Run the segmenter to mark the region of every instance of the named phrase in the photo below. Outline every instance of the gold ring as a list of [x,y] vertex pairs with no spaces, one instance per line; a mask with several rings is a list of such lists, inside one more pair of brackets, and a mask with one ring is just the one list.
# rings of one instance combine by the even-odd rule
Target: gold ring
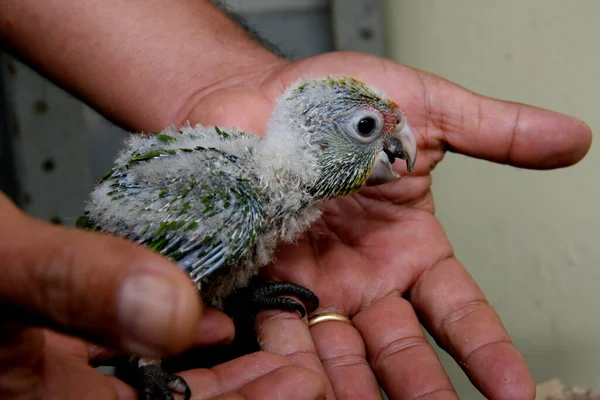
[[341,314],[335,313],[324,313],[322,314],[316,315],[308,319],[308,324],[309,328],[314,326],[320,323],[330,321],[335,321],[344,322],[349,324],[354,325],[351,319]]

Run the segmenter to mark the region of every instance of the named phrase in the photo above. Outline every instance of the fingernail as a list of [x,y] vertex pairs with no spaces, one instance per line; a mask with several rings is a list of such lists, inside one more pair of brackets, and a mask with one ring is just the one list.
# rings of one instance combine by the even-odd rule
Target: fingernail
[[155,276],[150,275],[134,276],[126,281],[122,287],[119,302],[119,320],[124,332],[125,341],[123,345],[126,349],[136,354],[147,356],[153,356],[160,355],[161,349],[164,349],[169,334],[173,316],[178,303],[177,293],[176,289],[166,281]]

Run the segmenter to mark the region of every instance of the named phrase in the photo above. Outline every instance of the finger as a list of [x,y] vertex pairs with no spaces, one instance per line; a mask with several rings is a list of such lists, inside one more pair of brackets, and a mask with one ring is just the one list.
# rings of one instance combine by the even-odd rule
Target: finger
[[233,321],[224,313],[215,308],[209,307],[204,309],[204,312],[193,341],[193,346],[205,346],[217,344],[227,344],[232,342],[235,334],[235,329]]
[[70,356],[79,359],[87,364],[89,360],[88,355],[88,344],[82,340],[75,337],[69,336],[47,329],[42,329],[44,340],[44,346],[58,353]]
[[364,338],[371,364],[387,395],[392,399],[417,399],[421,400],[436,399],[459,399],[434,350],[429,344],[410,303],[398,295],[390,295],[382,299],[378,300],[362,311],[353,318],[354,323]]
[[111,365],[112,361],[117,357],[123,354],[122,352],[113,350],[100,346],[91,343],[87,343],[87,348],[88,358],[90,365],[96,366],[105,365]]
[[591,145],[592,135],[589,126],[576,118],[527,105],[487,98],[465,90],[451,83],[429,75],[424,81],[426,87],[432,90],[428,97],[426,114],[429,120],[444,132],[444,139],[453,151],[475,157],[526,168],[544,169],[568,166],[575,163],[585,156]]
[[[229,392],[242,390],[247,385],[259,378],[279,369],[292,367],[280,376],[281,372],[277,373],[278,379],[289,381],[281,390],[287,391],[286,386],[301,386],[298,382],[294,383],[296,379],[306,380],[307,390],[324,391],[324,386],[321,378],[315,373],[303,368],[293,367],[290,360],[275,354],[261,351],[244,356],[217,366],[211,369],[200,369],[182,372],[180,375],[187,381],[195,398],[202,399],[219,396]],[[264,393],[275,391],[274,387],[270,389],[264,389]],[[271,384],[277,384],[276,378]],[[291,396],[287,398],[295,398]]]
[[116,394],[117,400],[137,400],[137,393],[135,389],[121,380],[113,376],[107,376],[107,380],[112,386]]
[[314,338],[317,351],[333,387],[337,399],[375,399],[382,398],[380,388],[376,378],[366,358],[366,352],[363,339],[358,331],[348,323],[335,321],[329,321],[314,325],[311,329]]
[[85,358],[86,346],[83,341],[44,329],[45,343],[43,357],[39,358],[35,373],[39,375],[43,383],[43,393],[50,398],[88,398],[92,392],[94,398],[102,399],[115,398],[117,391],[125,389],[115,385],[113,377],[104,374],[90,366]]
[[216,397],[215,400],[286,400],[288,399],[307,400],[325,399],[325,386],[319,376],[313,371],[295,366],[285,366],[274,371],[251,382],[236,392],[232,392]]
[[2,309],[13,318],[79,336],[106,346],[144,355],[161,355],[179,351],[188,346],[194,337],[201,312],[198,295],[187,276],[164,258],[124,240],[97,233],[79,231],[43,223],[21,213],[4,197],[0,196],[0,268],[4,277],[0,281],[0,303],[7,306]]
[[[218,344],[228,344],[232,342],[235,334],[235,330],[233,322],[226,314],[212,307],[207,307],[204,311],[202,319],[196,329],[192,344],[192,347],[208,346]],[[123,351],[117,351],[91,343],[87,343],[87,357],[91,363],[95,365],[100,363],[109,361],[114,358],[123,354]]]
[[326,384],[327,398],[335,398],[333,388],[327,377],[325,370],[319,359],[312,337],[306,322],[304,319],[299,319],[296,313],[269,310],[260,312],[257,316],[256,321],[257,331],[257,337],[262,350],[272,352],[283,356],[292,361],[294,365],[305,367],[315,372],[320,375]]
[[422,322],[436,339],[442,348],[449,352],[457,362],[465,371],[471,380],[487,398],[518,399],[533,399],[535,395],[534,382],[525,362],[513,344],[499,317],[487,302],[483,294],[468,273],[455,258],[446,258],[427,271],[412,289],[410,297],[411,303],[420,314]]

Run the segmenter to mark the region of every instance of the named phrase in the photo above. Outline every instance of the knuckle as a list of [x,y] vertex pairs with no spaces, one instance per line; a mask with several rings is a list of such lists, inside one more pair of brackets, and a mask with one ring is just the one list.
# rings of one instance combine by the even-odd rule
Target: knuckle
[[[450,349],[456,359],[460,359],[462,363],[465,363],[476,354],[483,350],[493,346],[504,344],[512,344],[511,340],[501,323],[498,316],[486,300],[477,299],[463,303],[447,314],[441,321],[438,331],[442,333],[440,345],[444,348]],[[485,334],[481,335],[477,334],[477,331],[467,331],[465,327],[473,326],[474,321],[486,321],[486,325]]]
[[478,354],[492,347],[500,345],[512,345],[511,340],[507,337],[503,337],[487,341],[476,346],[466,352],[461,363],[465,365],[469,365],[469,361],[473,358]]
[[439,387],[441,388],[436,388],[428,391],[424,393],[419,394],[414,397],[413,396],[413,400],[433,400],[443,398],[449,398],[456,399],[458,398],[456,393],[452,387]]
[[473,314],[481,311],[490,307],[486,300],[480,299],[476,299],[461,304],[457,307],[451,311],[446,314],[442,319],[438,331],[442,332],[449,331],[451,327],[457,323],[459,323]]
[[74,321],[79,302],[77,298],[78,288],[81,284],[81,271],[76,269],[76,256],[77,250],[74,242],[64,241],[53,246],[49,252],[32,266],[30,278],[33,284],[37,306],[44,309],[51,317],[59,322],[66,323]]
[[368,365],[366,358],[358,355],[339,355],[334,357],[333,357],[322,360],[323,364],[326,368],[328,367],[335,368],[339,368],[359,366],[363,366]]
[[385,363],[386,360],[393,356],[412,351],[418,348],[430,348],[429,344],[424,336],[406,336],[393,340],[386,345],[378,352],[377,352],[373,358],[373,366],[380,366]]

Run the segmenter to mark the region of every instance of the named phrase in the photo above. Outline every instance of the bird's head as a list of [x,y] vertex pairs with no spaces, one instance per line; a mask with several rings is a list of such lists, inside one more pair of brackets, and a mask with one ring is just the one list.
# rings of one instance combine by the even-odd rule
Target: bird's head
[[283,125],[288,126],[282,139],[291,145],[293,141],[296,149],[303,146],[312,152],[320,173],[309,189],[317,198],[328,198],[354,193],[364,185],[376,185],[385,183],[400,177],[391,169],[396,157],[406,161],[408,173],[412,172],[416,160],[417,148],[415,136],[403,112],[397,104],[385,96],[383,92],[351,77],[326,77],[318,79],[302,81],[293,86],[280,98],[270,127],[271,131],[278,129],[280,134]]

